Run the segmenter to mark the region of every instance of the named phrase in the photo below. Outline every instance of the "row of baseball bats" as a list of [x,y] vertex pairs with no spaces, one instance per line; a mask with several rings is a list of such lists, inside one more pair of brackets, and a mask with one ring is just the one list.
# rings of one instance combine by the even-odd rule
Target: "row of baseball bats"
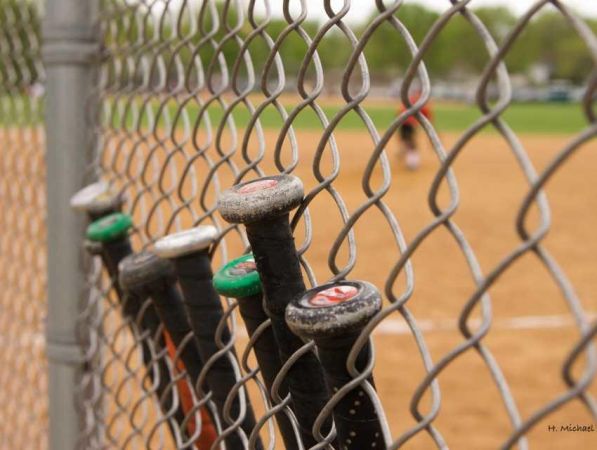
[[[371,371],[372,350],[369,340],[354,351],[355,344],[365,326],[381,310],[381,298],[375,286],[363,281],[340,281],[306,290],[289,220],[289,213],[301,204],[304,194],[301,179],[290,175],[278,175],[239,184],[221,193],[218,203],[219,214],[229,223],[243,224],[252,252],[231,261],[213,275],[211,265],[211,251],[220,237],[215,227],[204,225],[168,235],[156,241],[151,251],[134,252],[129,236],[133,225],[132,217],[121,212],[125,198],[113,193],[105,183],[95,183],[76,193],[70,201],[73,209],[86,213],[89,219],[85,247],[93,255],[100,257],[121,305],[122,313],[134,333],[153,337],[139,340],[141,355],[149,379],[173,434],[179,436],[179,448],[264,449],[249,397],[239,382],[240,371],[220,295],[235,299],[249,337],[255,337],[253,349],[270,402],[275,405],[283,401],[288,407],[278,409],[275,416],[285,449],[294,450],[317,446],[324,440],[335,448],[350,449],[385,448],[388,438],[383,413],[375,399],[375,387]],[[171,359],[151,357],[165,348]],[[197,412],[196,398],[209,398]],[[312,340],[315,350],[304,345]],[[185,372],[188,377],[172,379]]]

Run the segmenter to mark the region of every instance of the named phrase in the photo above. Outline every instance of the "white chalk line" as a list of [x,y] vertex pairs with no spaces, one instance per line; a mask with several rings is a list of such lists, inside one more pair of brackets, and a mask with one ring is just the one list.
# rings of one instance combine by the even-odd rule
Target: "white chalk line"
[[[499,318],[491,321],[491,330],[530,330],[553,329],[576,327],[576,323],[571,315],[530,315],[507,318]],[[37,348],[45,346],[45,338],[43,333],[25,333],[18,336],[13,336],[9,338],[5,335],[0,334],[0,348],[7,346],[13,348]],[[415,321],[418,329],[426,333],[441,332],[458,332],[458,322],[454,319],[420,319]],[[388,318],[378,325],[374,331],[374,335],[411,335],[412,331],[404,319],[398,318]],[[483,322],[479,319],[472,319],[467,322],[472,330],[477,329]],[[240,323],[237,329],[237,337],[243,339],[249,337]],[[597,318],[597,313],[586,313],[588,321],[592,321]],[[122,335],[119,339],[126,338]]]
[[[491,329],[504,330],[530,330],[553,329],[573,327],[577,326],[576,322],[571,315],[530,315],[528,316],[520,316],[508,318],[500,318],[491,320]],[[453,319],[422,319],[416,321],[416,325],[422,332],[458,332],[458,321]],[[406,321],[400,318],[387,319],[377,326],[373,334],[388,335],[410,335],[412,332]],[[467,322],[470,329],[475,330],[481,326],[483,320],[477,319],[471,319]],[[588,320],[591,321],[597,317],[597,313],[587,313]]]

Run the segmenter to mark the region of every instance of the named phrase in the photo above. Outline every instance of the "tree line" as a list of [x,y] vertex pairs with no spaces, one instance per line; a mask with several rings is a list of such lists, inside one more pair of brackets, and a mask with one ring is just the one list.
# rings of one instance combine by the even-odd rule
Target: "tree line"
[[[217,20],[208,13],[178,21],[175,29],[166,21],[157,23],[147,19],[148,13],[137,7],[133,14],[145,14],[145,19],[127,17],[123,13],[115,17],[117,24],[106,37],[106,45],[134,47],[141,51],[153,51],[159,47],[164,61],[177,61],[186,67],[197,59],[204,65],[218,66],[217,57],[223,56],[230,67],[239,57],[241,45],[249,40],[246,49],[254,65],[264,65],[271,53],[271,43],[244,19],[240,21],[233,8],[225,9],[220,2]],[[585,81],[593,67],[593,61],[585,43],[561,14],[553,9],[542,12],[535,16],[518,37],[505,59],[509,72],[515,74],[526,74],[539,65],[547,74],[547,80],[566,80],[578,84]],[[392,80],[403,75],[412,59],[412,55],[399,31],[389,22],[382,23],[371,34],[370,25],[376,16],[374,15],[360,25],[351,25],[352,36],[348,36],[338,27],[331,27],[317,44],[317,54],[327,75],[342,74],[353,50],[352,40],[371,35],[363,51],[373,80]],[[469,21],[461,15],[455,15],[434,40],[425,55],[424,62],[431,76],[445,80],[465,79],[481,72],[489,60],[488,52],[483,41]],[[273,43],[281,41],[278,50],[288,77],[298,73],[307,60],[307,76],[316,68],[307,56],[308,44],[303,33],[314,39],[324,24],[307,20],[301,23],[301,29],[293,28],[282,18],[272,18],[263,28]],[[400,8],[396,16],[409,32],[417,45],[421,44],[427,33],[440,17],[439,13],[415,4],[407,4]],[[499,45],[516,25],[518,19],[507,7],[485,7],[473,9]],[[586,24],[597,33],[597,20],[585,18]],[[153,46],[143,46],[143,42],[154,42]],[[169,40],[167,47],[158,45]],[[205,38],[211,33],[211,40]]]

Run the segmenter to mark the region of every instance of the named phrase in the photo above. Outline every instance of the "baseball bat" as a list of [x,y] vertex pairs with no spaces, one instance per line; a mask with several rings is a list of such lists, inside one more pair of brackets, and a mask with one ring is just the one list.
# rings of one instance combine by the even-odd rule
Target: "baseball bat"
[[[117,266],[120,260],[132,251],[128,237],[128,231],[132,224],[131,218],[123,215],[114,217],[120,220],[111,219],[106,222],[100,220],[121,210],[125,197],[110,190],[107,183],[100,181],[91,184],[81,189],[71,197],[70,205],[73,210],[86,214],[87,218],[91,222],[87,229],[88,238],[84,240],[84,247],[91,256],[100,256],[119,300],[123,303],[122,294],[118,282]],[[160,398],[167,388],[169,375],[167,364],[163,360],[158,361],[156,367],[152,366],[151,350],[147,341],[142,339],[141,344],[142,358],[152,384],[156,374],[159,378],[160,382],[156,389],[156,393]],[[134,306],[131,302],[123,313],[131,322],[131,326],[137,322],[141,305]],[[141,321],[146,323],[140,327],[146,330],[147,328],[153,337],[158,330],[152,326],[151,310]],[[180,423],[184,418],[184,414],[177,410],[174,418]],[[106,227],[111,232],[105,233]],[[176,432],[171,429],[172,433]]]
[[[125,296],[118,280],[118,264],[126,257],[133,252],[128,233],[132,226],[132,218],[128,215],[120,213],[112,213],[92,222],[87,229],[86,249],[92,254],[100,256],[111,280],[114,289],[121,304],[123,316],[131,321],[131,324],[138,324],[140,331],[147,331],[152,339],[158,335],[160,327],[159,317],[153,307],[143,309],[144,299],[132,296]],[[143,338],[140,342],[141,350],[141,356],[151,382],[158,378],[158,384],[156,388],[156,394],[160,399],[166,394],[165,402],[162,406],[162,411],[167,418],[173,401],[172,393],[167,391],[171,378],[169,367],[165,361],[161,358],[156,361],[152,358],[152,351],[150,342]],[[173,417],[177,424],[182,424],[185,418],[184,408],[181,404],[176,410]],[[161,336],[156,344],[162,348],[166,345],[167,336]],[[185,388],[178,384],[181,398]]]
[[[196,383],[204,366],[200,353],[197,339],[193,332],[183,304],[183,300],[175,284],[176,280],[173,264],[168,260],[158,257],[154,252],[144,251],[129,256],[120,263],[120,283],[129,294],[143,298],[151,298],[156,308],[159,317],[179,351],[183,362],[192,380]],[[243,442],[238,430],[227,435],[225,441],[227,450],[245,449]],[[192,339],[187,341],[185,345],[181,347],[183,342],[190,333]],[[213,391],[207,383],[208,389]]]
[[[144,317],[137,317],[143,306],[143,301],[135,303],[135,298],[125,303],[118,280],[118,264],[126,255],[133,253],[127,236],[116,236],[114,240],[107,236],[101,236],[103,228],[116,228],[120,225],[125,225],[127,231],[130,226],[126,224],[126,217],[120,216],[116,224],[104,224],[94,231],[99,232],[98,240],[85,239],[84,247],[91,255],[100,256],[123,308],[123,314],[135,323],[139,325],[142,331],[148,331],[150,336],[155,337],[160,324],[153,306],[144,310]],[[110,189],[107,183],[99,181],[83,188],[71,197],[70,204],[73,209],[86,214],[90,223],[114,213],[121,212],[125,199],[124,195],[117,193]],[[162,358],[155,362],[155,367],[150,367],[152,361],[150,343],[143,339],[141,343],[142,358],[148,370],[148,375],[152,384],[157,374],[159,383],[155,390],[158,397],[162,397],[170,383],[170,371],[168,366]],[[186,413],[193,408],[193,398],[186,379],[181,379],[176,382],[181,400],[181,405],[175,413],[174,418],[179,425],[183,423]],[[202,408],[200,412],[203,424],[201,434],[195,442],[199,447],[211,445],[216,437],[215,428],[206,408]],[[170,344],[171,340],[166,331],[155,344],[162,348],[166,346],[170,358],[174,359],[176,349]],[[195,432],[196,422],[192,417],[187,425],[188,435],[193,436]],[[180,360],[175,370],[184,371],[184,364]],[[163,411],[167,416],[168,407],[164,406]],[[175,430],[171,429],[174,435]]]
[[[374,315],[381,311],[381,298],[376,288],[369,283],[361,281],[343,281],[317,287],[308,291],[302,296],[294,300],[286,309],[286,320],[291,330],[307,339],[313,339],[317,347],[319,358],[323,367],[328,385],[336,392],[354,379],[347,370],[347,360],[350,352],[360,333]],[[382,421],[371,399],[359,384],[347,392],[332,409],[341,449],[358,450],[366,448],[386,448],[384,432]],[[358,371],[364,370],[371,356],[370,340],[360,351],[356,358],[355,366]],[[366,379],[374,389],[373,375],[369,375]]]
[[[244,322],[249,337],[253,336],[255,332],[268,318],[263,308],[263,297],[261,283],[254,259],[253,254],[247,254],[224,265],[213,277],[213,285],[220,295],[237,299],[240,314]],[[270,394],[272,385],[282,366],[271,326],[265,328],[254,344],[253,349],[267,390]],[[280,412],[275,415],[286,450],[299,450],[299,446],[294,428],[288,416],[284,412]],[[285,378],[280,387],[283,397],[288,393],[288,386]]]
[[[261,179],[236,185],[222,193],[218,203],[218,208],[223,218],[230,223],[243,223],[254,255],[257,268],[261,278],[265,299],[265,309],[271,321],[282,365],[300,348],[304,345],[303,341],[289,329],[284,319],[285,309],[292,299],[303,294],[306,290],[303,279],[291,229],[289,223],[289,212],[301,203],[303,195],[303,185],[299,178],[289,175],[280,175]],[[307,448],[317,444],[312,429],[319,412],[327,402],[329,396],[321,366],[313,352],[308,352],[294,363],[287,374],[289,391],[293,400],[294,411],[300,426],[303,443]],[[331,427],[331,421],[324,425],[324,433],[328,432]]]
[[[193,331],[198,343],[199,352],[203,361],[207,362],[215,354],[220,351],[215,339],[216,331],[224,315],[219,296],[212,284],[213,275],[208,251],[219,235],[215,227],[206,225],[193,228],[165,236],[155,242],[154,251],[158,256],[171,261],[182,292],[183,303]],[[224,418],[224,406],[228,396],[237,382],[236,372],[228,356],[224,354],[212,362],[205,375],[206,382],[213,394],[213,399],[222,418]],[[255,426],[255,418],[249,399],[246,395],[246,410],[240,425],[248,437]],[[241,415],[241,402],[237,396],[231,404],[230,416],[235,420]],[[231,335],[226,324],[222,331],[222,340],[230,343]],[[259,450],[263,449],[263,444],[259,439],[254,447]],[[231,351],[236,360],[234,347]]]

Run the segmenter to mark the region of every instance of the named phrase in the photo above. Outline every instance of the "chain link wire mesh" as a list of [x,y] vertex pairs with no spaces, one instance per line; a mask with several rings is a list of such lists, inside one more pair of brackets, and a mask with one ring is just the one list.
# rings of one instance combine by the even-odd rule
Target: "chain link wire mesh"
[[[126,207],[135,220],[134,248],[148,248],[163,235],[199,224],[213,224],[221,234],[212,256],[214,268],[239,255],[249,246],[242,228],[223,222],[216,208],[219,191],[239,182],[277,173],[299,174],[306,186],[305,200],[291,220],[305,277],[312,287],[330,280],[362,278],[375,283],[385,294],[385,306],[356,341],[354,356],[372,335],[377,348],[368,367],[359,373],[352,358],[347,363],[353,376],[386,415],[388,448],[445,448],[462,433],[478,448],[530,448],[532,431],[571,404],[578,405],[574,418],[595,423],[597,411],[590,389],[597,367],[594,344],[597,327],[562,266],[544,243],[553,219],[546,185],[569,165],[572,157],[597,134],[593,103],[597,79],[595,73],[587,73],[581,104],[585,128],[566,140],[538,169],[525,145],[503,116],[512,102],[512,79],[504,60],[531,20],[547,7],[554,8],[585,44],[595,70],[597,63],[597,41],[592,31],[563,1],[536,1],[499,40],[473,11],[474,1],[446,1],[446,9],[418,41],[399,19],[403,1],[372,1],[375,12],[358,33],[345,17],[362,2],[284,0],[279,17],[272,12],[278,6],[268,1],[132,1],[102,0],[98,28],[103,46],[95,98],[100,99],[95,132],[99,143],[94,172],[128,197]],[[143,342],[152,349],[152,359],[166,361],[175,380],[187,377],[170,358],[156,336],[143,335],[132,320],[123,320],[119,302],[97,263],[89,273],[90,295],[80,317],[87,359],[92,369],[80,385],[82,411],[87,423],[80,442],[84,448],[187,448],[203,427],[201,408],[212,408],[210,393],[202,388],[206,370],[219,357],[236,361],[239,374],[235,396],[250,396],[258,421],[255,431],[243,437],[251,448],[259,435],[272,448],[282,448],[272,418],[280,409],[292,414],[288,402],[274,389],[270,405],[251,351],[258,337],[247,340],[233,300],[223,299],[232,336],[228,343],[217,337],[221,351],[205,363],[188,421],[173,434],[173,410],[163,413],[166,399],[159,399],[139,353]],[[566,310],[574,336],[558,359],[560,388],[527,405],[527,394],[514,386],[510,358],[526,345],[542,342],[537,352],[550,353],[551,336],[535,340],[522,334],[512,337],[510,350],[503,353],[493,341],[499,285],[515,274],[520,260],[540,268],[556,292],[551,298]],[[477,146],[481,131],[492,129],[492,144],[509,154],[509,168],[522,182],[513,217],[498,224],[516,228],[517,237],[497,259],[482,259],[480,241],[461,228],[457,210],[467,203],[457,175],[458,163]],[[431,47],[454,18],[464,18],[487,53],[486,65],[475,81],[475,104],[481,114],[461,135],[446,139],[422,112],[433,84],[425,65]],[[372,77],[368,65],[368,43],[385,26],[411,55],[400,84],[400,101],[409,106],[383,127],[376,119]],[[394,139],[400,127],[410,116],[415,118],[433,150],[433,171],[426,187],[427,198],[410,201],[406,210],[396,201],[412,194],[394,166]],[[416,274],[423,274],[420,285],[430,284],[417,260],[432,251],[449,259],[435,265],[432,284],[443,284],[440,302],[449,297],[453,279],[467,286],[453,299],[451,336],[444,339],[429,334],[424,313],[433,307],[417,289]],[[341,74],[333,72],[319,52],[332,36],[347,53]],[[455,426],[466,409],[479,410],[480,423],[500,422],[496,432]],[[319,429],[345,391],[336,392],[321,412],[314,431],[323,448],[335,439]],[[237,418],[219,417],[220,435],[241,432]],[[388,341],[382,330],[401,323],[409,339]],[[283,366],[277,381],[313,344],[309,342]],[[323,6],[318,28],[307,26],[315,6]],[[462,384],[478,394],[478,401],[466,399]],[[326,91],[332,79],[339,94],[331,100]],[[365,381],[372,372],[377,377],[378,393]],[[420,86],[421,96],[411,103],[409,91]],[[292,51],[300,53],[301,65],[290,65]],[[448,276],[456,260],[466,269]],[[406,216],[426,217],[413,225]],[[176,393],[176,381],[169,381],[171,391]],[[479,203],[476,215],[486,214]],[[236,346],[239,361],[230,350]]]
[[43,71],[40,53],[41,2],[1,0],[0,5],[0,203],[2,210],[0,225],[3,231],[0,240],[0,282],[3,287],[0,297],[0,341],[2,346],[0,372],[0,396],[3,405],[0,409],[0,448],[45,448],[47,429],[47,367],[44,354],[43,323],[46,309],[45,212],[45,180],[43,116]]

